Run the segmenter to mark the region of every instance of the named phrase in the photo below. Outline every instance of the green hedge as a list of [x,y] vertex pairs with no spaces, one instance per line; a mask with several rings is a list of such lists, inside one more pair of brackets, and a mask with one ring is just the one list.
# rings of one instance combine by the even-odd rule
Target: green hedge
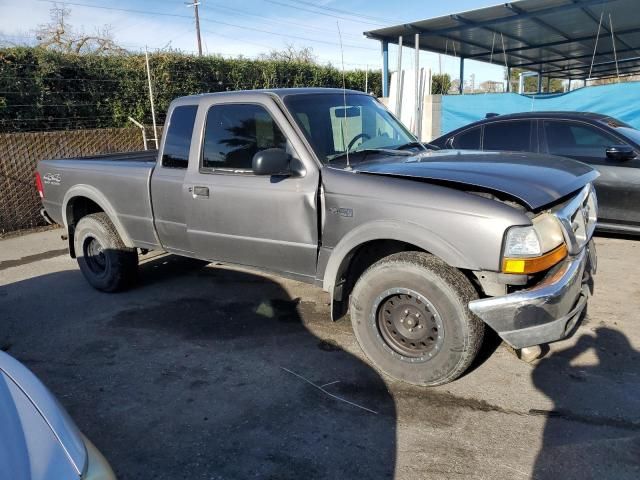
[[[118,127],[126,125],[128,115],[146,123],[151,123],[144,55],[137,54],[104,56],[65,54],[34,48],[16,48],[0,49],[0,132],[64,129]],[[197,57],[174,52],[150,54],[150,61],[158,122],[162,123],[169,101],[179,96],[199,93],[246,89],[313,86],[322,87],[342,87],[342,72],[334,67],[292,62],[264,61],[244,59],[228,59],[218,56]],[[358,90],[365,89],[365,71],[346,71],[346,87]],[[381,93],[381,72],[369,72],[368,89],[379,97]]]

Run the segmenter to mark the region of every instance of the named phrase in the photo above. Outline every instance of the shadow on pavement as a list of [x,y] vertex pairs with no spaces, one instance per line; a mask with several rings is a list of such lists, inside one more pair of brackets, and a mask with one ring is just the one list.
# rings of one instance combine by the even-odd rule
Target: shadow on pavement
[[54,273],[6,285],[0,299],[0,311],[7,317],[0,328],[0,343],[35,372],[58,397],[87,436],[104,452],[121,480],[195,478],[220,479],[261,478],[285,479],[394,478],[396,458],[396,408],[382,378],[368,365],[331,342],[319,340],[304,324],[324,322],[329,326],[326,309],[290,297],[280,285],[264,277],[235,270],[209,267],[170,255],[146,262],[140,267],[141,287],[119,294],[102,294],[90,288],[77,270]]
[[[580,337],[575,345],[541,360],[532,373],[534,385],[554,402],[554,409],[550,411],[530,411],[547,417],[542,446],[536,460],[532,476],[537,479],[600,479],[604,478],[631,479],[640,478],[640,353],[632,348],[627,338],[621,333],[613,329],[601,327],[595,330],[595,335],[585,334]],[[581,366],[577,357],[591,349],[595,350],[598,360],[597,365]]]

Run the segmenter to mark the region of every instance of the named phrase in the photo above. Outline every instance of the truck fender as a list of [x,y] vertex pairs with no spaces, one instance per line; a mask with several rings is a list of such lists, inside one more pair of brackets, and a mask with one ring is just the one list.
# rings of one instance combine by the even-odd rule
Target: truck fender
[[[70,188],[66,193],[63,199],[63,206],[62,210],[64,225],[69,234],[69,224],[67,216],[69,202],[78,197],[84,197],[96,203],[107,215],[115,227],[117,232],[122,240],[125,246],[132,248],[136,247],[121,223],[115,210],[104,194],[92,186],[84,184],[79,184]],[[73,241],[70,235],[69,241],[71,246]]]
[[404,242],[415,246],[438,257],[449,265],[454,267],[477,270],[478,266],[450,243],[433,231],[421,225],[393,220],[377,220],[360,225],[345,235],[331,252],[325,271],[323,279],[323,289],[331,294],[333,300],[333,291],[336,284],[354,253],[358,247],[370,241],[379,240],[394,240]]

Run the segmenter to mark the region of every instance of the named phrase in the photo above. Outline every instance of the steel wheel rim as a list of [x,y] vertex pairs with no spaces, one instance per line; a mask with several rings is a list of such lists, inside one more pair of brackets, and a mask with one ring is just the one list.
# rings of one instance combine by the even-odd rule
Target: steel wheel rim
[[105,273],[108,265],[108,261],[101,243],[95,237],[87,237],[83,244],[83,252],[87,265],[92,272],[96,274],[101,275]]
[[435,307],[424,296],[413,290],[401,288],[387,290],[377,297],[371,316],[378,336],[387,351],[400,360],[412,363],[429,361],[441,351],[445,333],[441,317]]

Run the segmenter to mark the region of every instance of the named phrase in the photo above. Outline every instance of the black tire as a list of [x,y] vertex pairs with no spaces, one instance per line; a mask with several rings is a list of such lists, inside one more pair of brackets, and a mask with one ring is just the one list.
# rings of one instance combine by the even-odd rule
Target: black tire
[[97,213],[82,217],[75,228],[74,239],[74,244],[77,261],[84,276],[91,285],[98,290],[106,292],[113,292],[125,289],[133,283],[137,275],[138,257],[136,249],[126,247],[106,213]]
[[484,333],[484,323],[468,309],[468,302],[479,297],[468,279],[458,270],[451,267],[432,255],[420,252],[401,252],[384,258],[367,269],[358,280],[351,295],[350,312],[353,329],[360,345],[366,355],[379,370],[396,379],[416,385],[433,386],[451,382],[464,373],[476,356],[481,345]]

